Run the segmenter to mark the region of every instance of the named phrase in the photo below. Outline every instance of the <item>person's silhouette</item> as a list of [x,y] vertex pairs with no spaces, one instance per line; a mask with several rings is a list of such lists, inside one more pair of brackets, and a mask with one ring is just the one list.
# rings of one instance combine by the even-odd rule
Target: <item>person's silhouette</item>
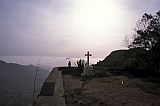
[[71,61],[68,62],[68,67],[71,67]]

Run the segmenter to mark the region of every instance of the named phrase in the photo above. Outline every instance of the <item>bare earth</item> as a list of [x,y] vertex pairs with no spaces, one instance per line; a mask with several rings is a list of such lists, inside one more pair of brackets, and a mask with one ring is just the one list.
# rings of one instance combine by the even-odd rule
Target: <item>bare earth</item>
[[[76,77],[69,75],[63,75],[64,85],[64,95],[66,99],[66,102],[67,106],[79,106],[83,105],[88,106],[160,106],[160,86],[155,83],[143,80],[144,79],[136,78],[129,78],[121,75],[121,76],[101,77],[86,78]],[[123,85],[122,83],[123,80]]]

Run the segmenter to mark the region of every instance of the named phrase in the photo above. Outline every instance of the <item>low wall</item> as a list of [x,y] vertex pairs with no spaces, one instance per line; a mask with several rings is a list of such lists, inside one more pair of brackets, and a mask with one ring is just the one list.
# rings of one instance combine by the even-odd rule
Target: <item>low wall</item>
[[61,71],[57,68],[53,68],[53,69],[50,73],[46,80],[45,81],[41,90],[40,95],[39,95],[37,100],[35,106],[65,106],[65,98],[63,97],[64,91],[63,84],[62,75],[62,71]]

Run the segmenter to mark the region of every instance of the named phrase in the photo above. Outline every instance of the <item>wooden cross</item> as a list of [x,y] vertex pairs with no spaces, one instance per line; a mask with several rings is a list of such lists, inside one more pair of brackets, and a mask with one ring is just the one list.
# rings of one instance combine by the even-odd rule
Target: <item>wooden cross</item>
[[91,53],[90,55],[88,50],[87,54],[84,55],[87,56],[87,65],[89,68],[89,56],[93,56],[92,55]]

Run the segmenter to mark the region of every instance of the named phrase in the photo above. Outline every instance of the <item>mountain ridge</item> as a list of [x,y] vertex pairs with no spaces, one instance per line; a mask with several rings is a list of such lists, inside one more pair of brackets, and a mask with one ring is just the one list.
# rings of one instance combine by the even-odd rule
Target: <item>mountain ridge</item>
[[[15,63],[7,63],[4,61],[0,60],[0,95],[1,93],[0,101],[0,105],[9,106],[14,106],[12,105],[19,106],[25,106],[31,103],[32,101],[33,84],[35,75],[35,72],[37,67],[33,65],[22,65]],[[39,90],[40,90],[42,85],[44,81],[47,77],[49,73],[50,72],[44,69],[40,68],[39,68],[36,85],[36,94],[38,94]]]

